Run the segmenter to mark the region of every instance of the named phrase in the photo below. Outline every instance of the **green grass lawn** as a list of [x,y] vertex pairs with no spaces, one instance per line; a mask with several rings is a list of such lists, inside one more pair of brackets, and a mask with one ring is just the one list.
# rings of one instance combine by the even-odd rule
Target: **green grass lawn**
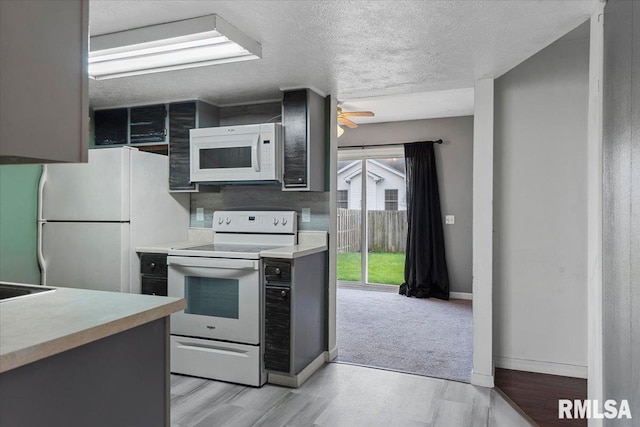
[[[391,284],[398,285],[404,283],[404,271],[405,253],[379,253],[373,252],[369,254],[368,271],[369,283]],[[337,272],[338,280],[351,281],[361,281],[361,253],[337,253]]]

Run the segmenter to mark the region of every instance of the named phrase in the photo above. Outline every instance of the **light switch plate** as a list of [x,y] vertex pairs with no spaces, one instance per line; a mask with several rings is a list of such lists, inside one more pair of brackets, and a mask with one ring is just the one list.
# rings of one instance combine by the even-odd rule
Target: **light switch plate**
[[302,208],[302,212],[301,219],[302,222],[310,222],[311,220],[311,213],[310,208]]
[[445,218],[445,224],[450,225],[456,224],[455,223],[455,216],[453,215],[446,215]]
[[196,208],[196,220],[199,221],[204,221],[204,208]]

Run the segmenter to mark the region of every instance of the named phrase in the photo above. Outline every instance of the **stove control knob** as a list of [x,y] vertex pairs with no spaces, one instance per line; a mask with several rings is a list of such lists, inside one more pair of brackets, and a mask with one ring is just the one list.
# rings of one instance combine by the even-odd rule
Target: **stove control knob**
[[286,218],[282,218],[282,224],[283,226],[287,224],[287,222]]
[[225,221],[226,224],[230,224],[231,220],[231,219],[227,217]]
[[279,223],[279,219],[278,218],[274,218],[273,220],[273,224],[276,225]]
[[221,217],[219,217],[218,220],[218,224],[222,224],[224,221],[225,220]]

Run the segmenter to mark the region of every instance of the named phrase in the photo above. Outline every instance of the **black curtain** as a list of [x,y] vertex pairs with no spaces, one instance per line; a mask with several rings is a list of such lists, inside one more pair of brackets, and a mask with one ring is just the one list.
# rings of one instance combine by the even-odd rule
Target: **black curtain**
[[405,282],[400,286],[399,294],[424,298],[432,297],[449,300],[449,281],[445,253],[442,219],[440,206],[434,146],[435,142],[422,142],[408,143],[404,145],[405,154],[407,201],[407,213],[408,229],[404,275]]

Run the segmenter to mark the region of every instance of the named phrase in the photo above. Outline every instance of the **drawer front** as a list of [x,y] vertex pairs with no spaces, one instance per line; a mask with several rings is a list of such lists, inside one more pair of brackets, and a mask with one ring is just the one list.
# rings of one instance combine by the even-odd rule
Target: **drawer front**
[[141,293],[143,294],[152,295],[167,296],[167,280],[166,278],[143,275],[142,278],[142,288]]
[[290,328],[290,289],[285,287],[275,287],[267,286],[265,294],[265,369],[280,372],[289,373],[291,369]]
[[140,258],[141,272],[143,275],[147,275],[167,278],[167,254],[142,254]]
[[236,383],[259,387],[264,384],[266,377],[262,370],[260,360],[260,347],[210,340],[171,335],[170,340],[170,360],[171,372],[223,381]]
[[264,262],[265,275],[266,283],[291,283],[291,264],[289,261],[277,260],[269,259]]

